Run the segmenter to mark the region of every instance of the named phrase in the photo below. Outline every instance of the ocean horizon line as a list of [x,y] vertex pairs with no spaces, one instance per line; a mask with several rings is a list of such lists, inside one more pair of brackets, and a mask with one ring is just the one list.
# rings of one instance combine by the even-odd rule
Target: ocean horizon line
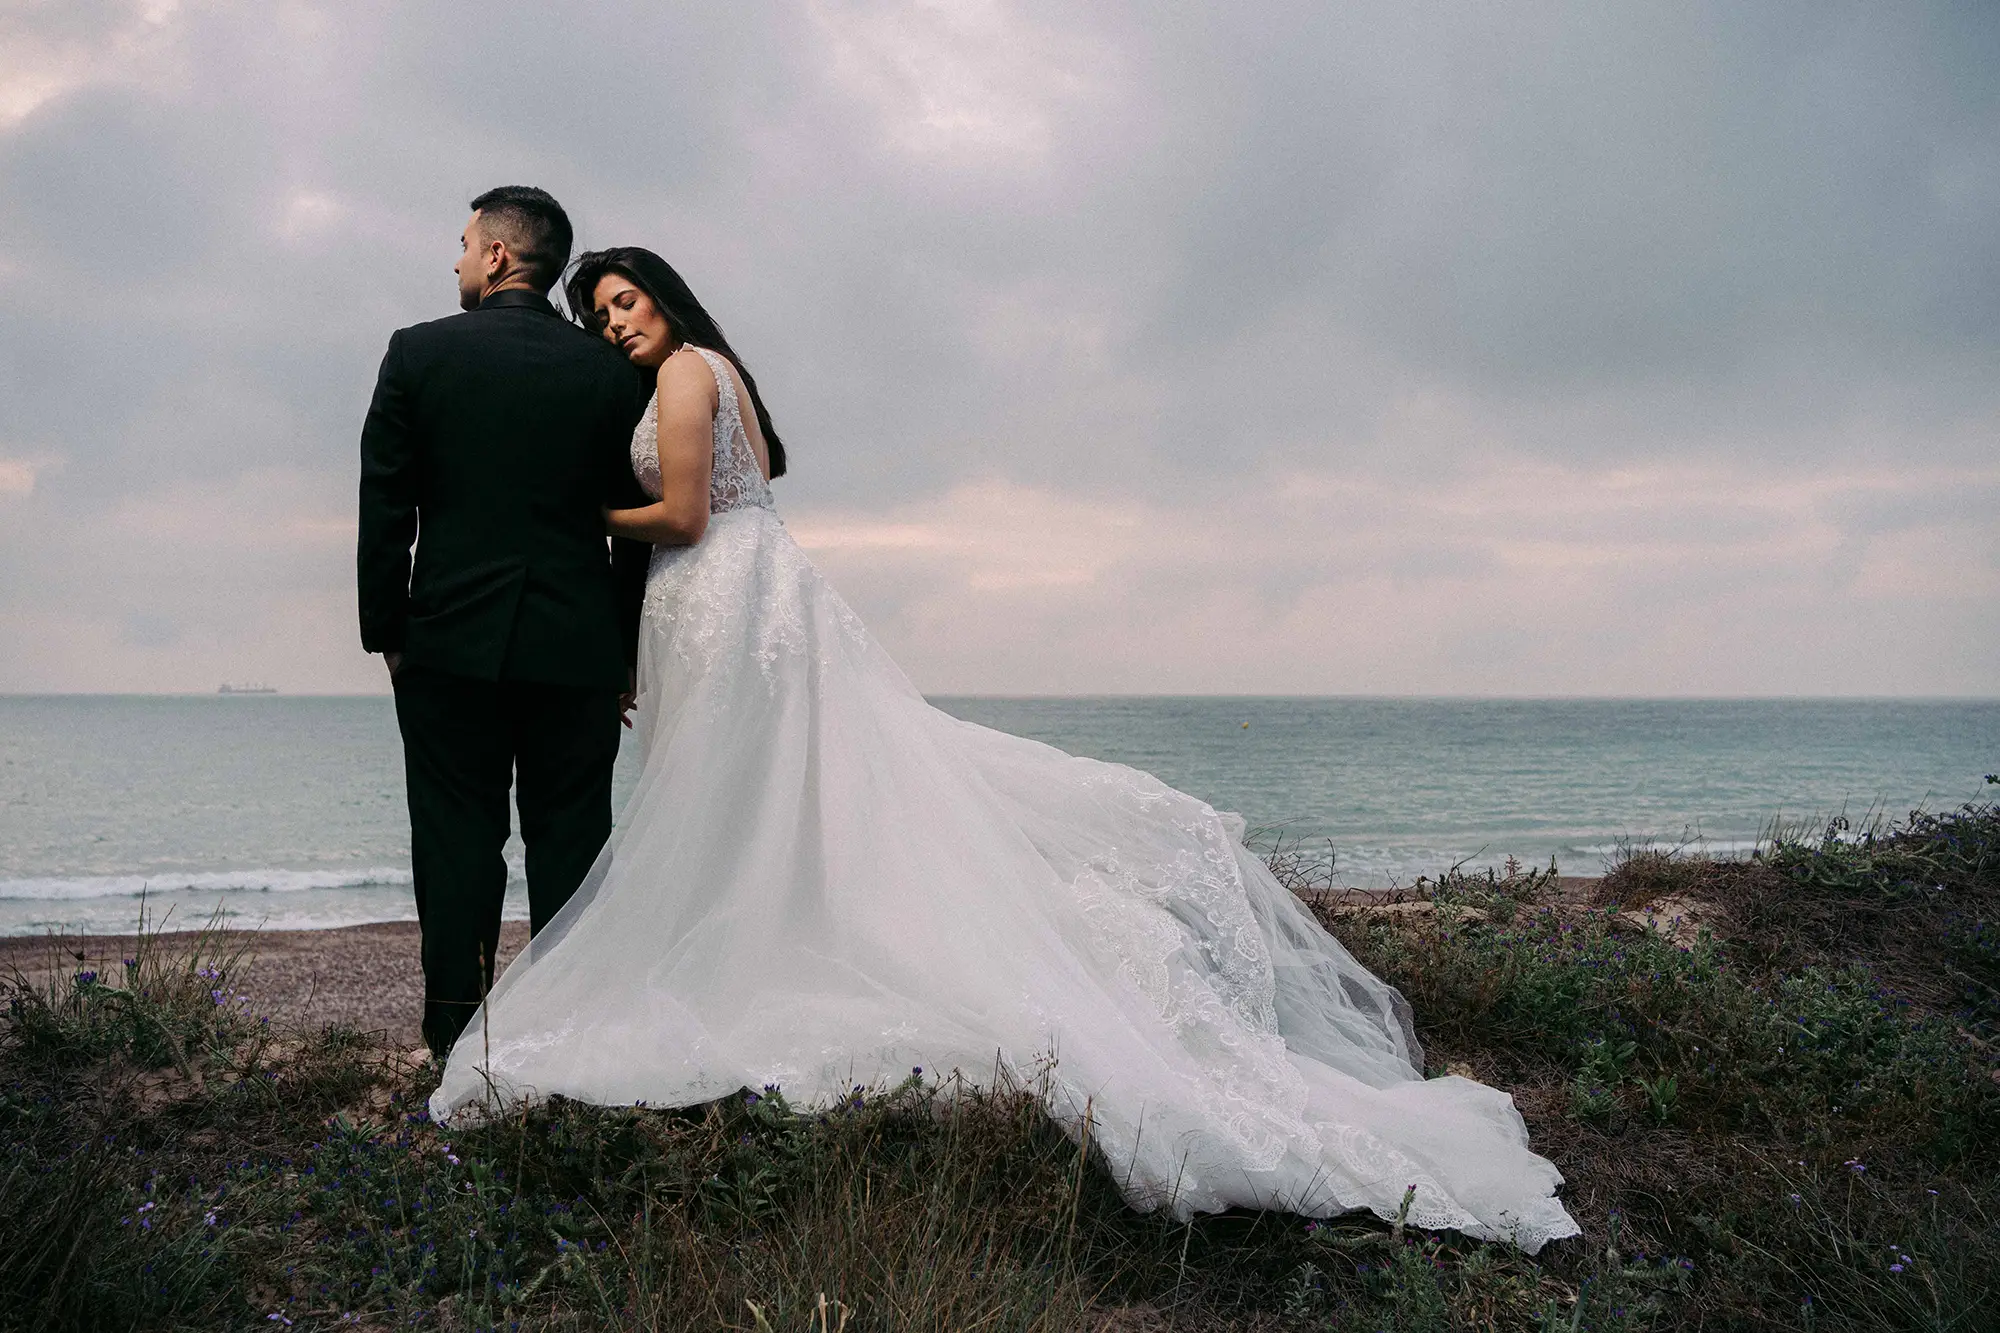
[[[1331,692],[1322,693],[1125,691],[1073,692],[1016,692],[923,690],[924,699],[1019,701],[1191,700],[1503,703],[1539,702],[1564,703],[1829,703],[2000,704],[2000,694],[1763,694],[1471,693],[1397,693]],[[279,686],[269,692],[176,690],[72,691],[0,691],[0,700],[75,699],[248,699],[327,700],[394,699],[390,691],[288,691]]]

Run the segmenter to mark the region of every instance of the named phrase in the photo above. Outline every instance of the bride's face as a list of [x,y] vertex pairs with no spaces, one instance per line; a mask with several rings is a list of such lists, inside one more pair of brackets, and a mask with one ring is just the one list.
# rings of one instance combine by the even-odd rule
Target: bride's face
[[620,349],[634,364],[650,368],[661,365],[673,349],[669,324],[657,306],[645,292],[621,275],[612,272],[600,280],[593,295],[593,307],[604,337]]

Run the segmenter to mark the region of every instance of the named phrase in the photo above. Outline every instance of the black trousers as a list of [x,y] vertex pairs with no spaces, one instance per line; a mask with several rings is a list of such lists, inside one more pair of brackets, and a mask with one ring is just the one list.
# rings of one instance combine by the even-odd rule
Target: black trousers
[[611,785],[621,726],[616,694],[610,691],[521,682],[489,682],[408,666],[393,678],[398,720],[404,745],[415,896],[420,923],[425,984],[424,1037],[439,1059],[449,1051],[491,985],[507,876],[503,848],[509,834],[508,794],[516,779],[533,932],[538,931],[571,897],[599,853],[612,828]]

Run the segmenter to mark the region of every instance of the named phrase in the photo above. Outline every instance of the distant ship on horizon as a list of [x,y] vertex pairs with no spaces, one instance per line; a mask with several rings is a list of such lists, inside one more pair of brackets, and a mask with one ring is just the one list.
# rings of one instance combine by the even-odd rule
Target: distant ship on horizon
[[218,690],[218,695],[273,695],[278,693],[277,687],[262,683],[253,683],[239,684],[223,683]]

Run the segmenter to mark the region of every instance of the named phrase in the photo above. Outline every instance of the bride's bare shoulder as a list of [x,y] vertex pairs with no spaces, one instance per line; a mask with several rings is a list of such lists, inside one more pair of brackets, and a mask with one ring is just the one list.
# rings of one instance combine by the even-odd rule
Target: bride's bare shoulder
[[690,346],[685,345],[661,363],[657,373],[657,383],[663,407],[672,400],[687,403],[698,401],[705,402],[712,417],[719,404],[719,397],[714,375],[700,354]]

